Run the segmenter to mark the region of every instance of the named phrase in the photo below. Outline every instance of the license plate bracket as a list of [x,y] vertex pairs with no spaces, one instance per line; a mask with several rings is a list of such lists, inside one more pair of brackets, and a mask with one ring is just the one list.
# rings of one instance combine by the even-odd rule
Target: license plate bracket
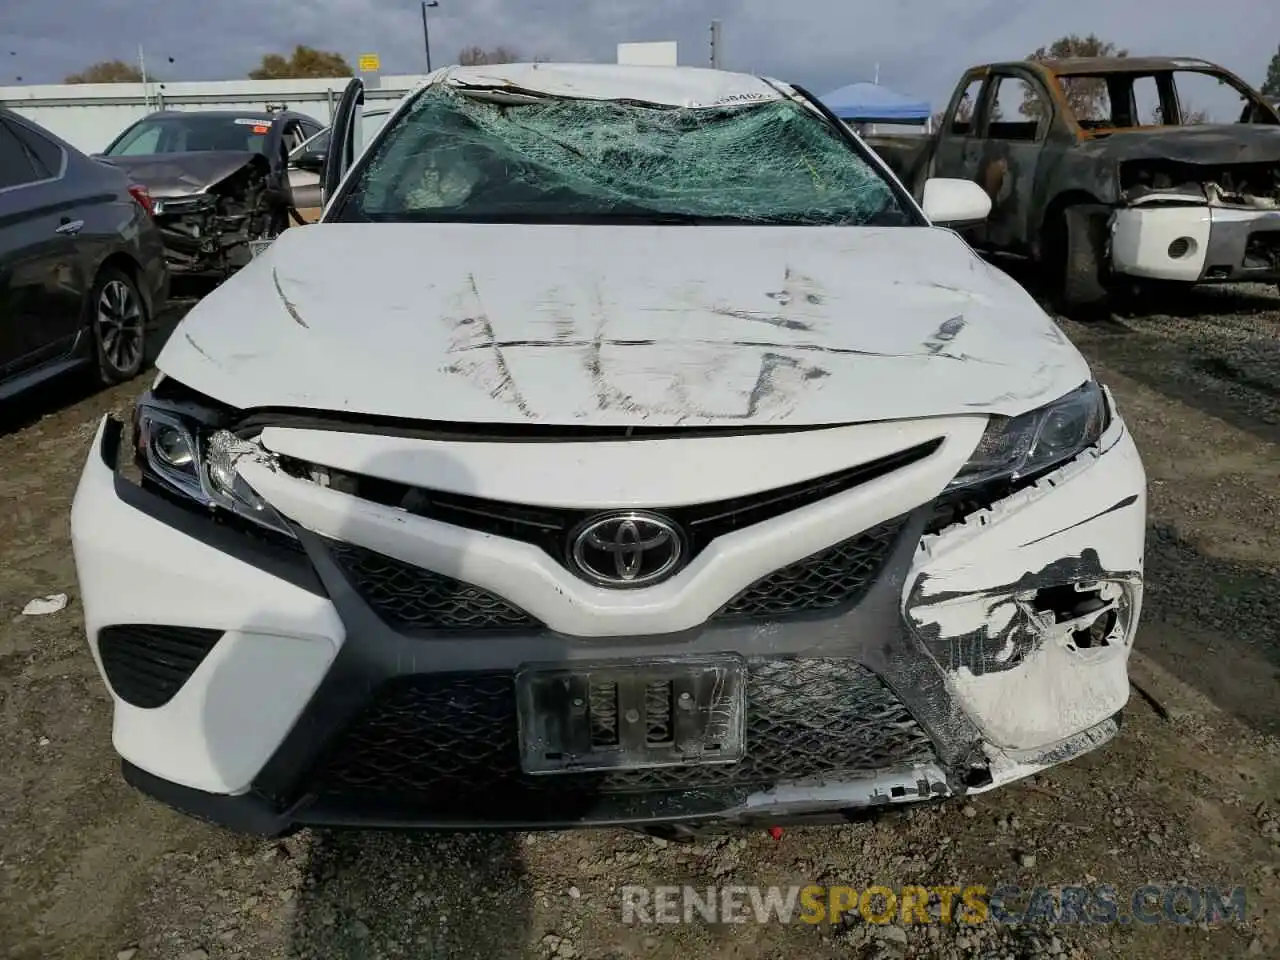
[[515,678],[522,769],[528,774],[544,774],[635,769],[738,762],[745,753],[745,663],[740,656],[721,655],[648,660],[620,663],[616,661],[567,665],[532,664],[518,671]]

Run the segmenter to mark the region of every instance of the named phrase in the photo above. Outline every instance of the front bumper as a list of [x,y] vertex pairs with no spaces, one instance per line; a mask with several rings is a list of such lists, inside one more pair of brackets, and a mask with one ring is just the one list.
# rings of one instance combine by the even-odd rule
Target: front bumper
[[[103,422],[81,479],[72,512],[72,534],[90,647],[114,698],[113,740],[130,783],[184,811],[246,831],[276,835],[298,825],[545,828],[587,825],[770,820],[987,790],[1090,750],[1113,736],[1127,696],[1127,659],[1140,608],[1146,479],[1131,438],[1116,419],[1100,446],[1011,498],[933,534],[935,485],[877,529],[878,572],[851,602],[789,616],[702,620],[690,627],[629,635],[592,636],[535,626],[480,635],[451,627],[413,636],[396,617],[423,592],[375,531],[352,512],[337,525],[376,559],[363,567],[333,543],[334,524],[322,516],[332,491],[310,503],[306,482],[267,497],[297,524],[298,549],[232,529],[133,484],[117,471],[120,425]],[[652,774],[525,776],[518,770],[511,675],[524,664],[683,657],[724,652],[740,654],[750,666],[748,764]],[[1072,623],[1048,625],[1031,607],[1057,589],[1101,581],[1122,585],[1126,619],[1118,634],[1086,651],[1073,641]],[[153,662],[123,661],[103,642],[130,633],[170,671],[157,680]],[[404,525],[413,519],[363,505],[363,521]],[[729,548],[713,559],[724,570],[748,562]],[[471,556],[476,581],[501,557]],[[787,515],[799,532],[806,513],[833,507],[823,503]],[[569,624],[581,605],[546,608]],[[955,463],[930,467],[954,474]]]
[[1111,223],[1111,266],[1116,273],[1143,278],[1184,282],[1280,282],[1280,210],[1261,210],[1205,205],[1136,206],[1116,210]]

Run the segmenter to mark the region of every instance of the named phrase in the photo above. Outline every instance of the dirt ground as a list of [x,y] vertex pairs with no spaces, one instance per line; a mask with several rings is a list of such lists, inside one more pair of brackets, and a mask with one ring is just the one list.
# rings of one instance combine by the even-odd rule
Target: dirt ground
[[[465,958],[871,958],[1066,957],[1203,958],[1280,955],[1280,484],[1280,301],[1271,290],[1239,294],[1208,289],[1100,326],[1063,325],[1114,392],[1143,452],[1150,479],[1147,599],[1132,670],[1136,685],[1119,739],[1095,754],[999,792],[842,826],[742,833],[677,845],[618,831],[531,835],[413,835],[306,832],[278,843],[241,838],[170,812],[124,785],[110,741],[109,701],[85,647],[67,527],[72,492],[98,418],[107,410],[125,411],[149,378],[95,395],[65,384],[9,405],[0,435],[0,692],[0,958],[55,958]],[[1247,888],[1246,921],[1050,927],[752,924],[623,925],[618,887],[628,884],[813,884],[1114,884],[1123,903],[1132,889],[1147,882]],[[71,597],[66,610],[47,616],[20,615],[30,598],[57,592]]]

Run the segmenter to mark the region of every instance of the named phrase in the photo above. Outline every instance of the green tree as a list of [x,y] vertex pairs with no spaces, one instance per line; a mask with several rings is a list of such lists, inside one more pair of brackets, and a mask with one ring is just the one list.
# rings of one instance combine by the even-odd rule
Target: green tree
[[1261,86],[1260,90],[1264,97],[1275,99],[1280,99],[1280,47],[1272,58],[1268,66],[1266,77]]
[[117,59],[95,63],[81,71],[66,76],[63,82],[68,84],[141,82],[143,78],[140,69],[135,65]]
[[[1040,62],[1071,58],[1128,57],[1128,49],[1118,49],[1114,43],[1102,40],[1094,33],[1084,37],[1072,34],[1061,37],[1048,46],[1041,46],[1028,56],[1028,60]],[[1105,82],[1097,77],[1066,77],[1059,80],[1067,100],[1077,119],[1088,120],[1106,119],[1110,109]],[[1029,90],[1025,95],[1021,111],[1026,117],[1038,117],[1042,110],[1041,103]]]
[[346,77],[354,75],[352,67],[340,53],[323,51],[304,45],[297,45],[292,54],[287,58],[279,54],[265,54],[259,66],[248,73],[249,78],[257,80],[274,79]]

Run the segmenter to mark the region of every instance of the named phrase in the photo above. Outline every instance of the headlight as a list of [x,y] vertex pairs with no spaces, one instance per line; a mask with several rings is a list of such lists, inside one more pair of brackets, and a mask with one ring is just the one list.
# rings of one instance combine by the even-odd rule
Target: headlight
[[1071,459],[1098,441],[1108,422],[1107,404],[1101,386],[1091,381],[1048,405],[1018,416],[992,418],[970,459],[951,482],[950,487],[968,486],[999,478],[1017,480],[1036,474]]
[[252,489],[236,470],[237,461],[244,456],[262,457],[262,449],[227,430],[215,427],[195,416],[176,410],[150,405],[144,401],[138,404],[135,413],[135,458],[146,475],[173,491],[213,511],[221,509],[293,538],[294,534],[277,512]]

